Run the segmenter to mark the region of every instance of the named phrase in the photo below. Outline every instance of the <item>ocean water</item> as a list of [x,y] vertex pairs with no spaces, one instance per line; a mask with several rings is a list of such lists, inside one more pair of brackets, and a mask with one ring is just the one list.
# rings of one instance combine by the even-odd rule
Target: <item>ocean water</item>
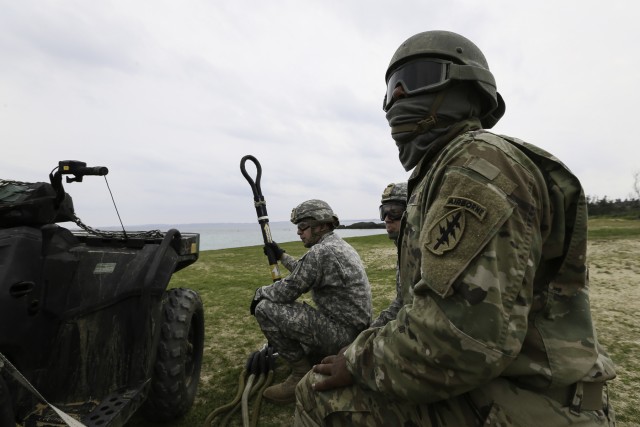
[[[159,224],[135,227],[140,230],[157,229],[164,231],[174,228],[182,232],[196,232],[200,234],[200,251],[260,245],[264,244],[260,226],[257,221],[253,223],[215,223],[193,224]],[[296,231],[296,226],[287,221],[269,222],[273,240],[278,243],[300,241]],[[386,234],[385,228],[380,229],[337,229],[336,233],[342,237],[352,237],[381,234]],[[380,222],[376,219],[365,219],[363,220],[340,221],[345,225],[349,225],[355,222]]]

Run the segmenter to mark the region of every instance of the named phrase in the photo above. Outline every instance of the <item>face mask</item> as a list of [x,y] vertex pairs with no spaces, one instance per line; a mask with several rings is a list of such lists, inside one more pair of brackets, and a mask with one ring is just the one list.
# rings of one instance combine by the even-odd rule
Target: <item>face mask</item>
[[[430,145],[437,139],[446,134],[455,123],[477,116],[481,110],[481,99],[474,90],[470,90],[470,86],[463,84],[450,86],[435,113],[438,119],[448,124],[440,128],[437,122],[435,126],[423,132],[410,131],[393,133],[392,136],[399,150],[399,159],[406,171],[413,169],[417,164],[430,150]],[[431,115],[431,109],[440,93],[440,92],[423,94],[400,99],[393,103],[386,115],[389,124],[392,128],[397,126],[415,124]]]

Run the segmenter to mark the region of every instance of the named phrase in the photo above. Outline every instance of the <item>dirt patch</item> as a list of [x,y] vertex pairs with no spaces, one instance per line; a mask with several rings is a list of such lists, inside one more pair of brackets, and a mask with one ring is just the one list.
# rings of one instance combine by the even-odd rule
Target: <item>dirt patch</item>
[[618,377],[610,383],[609,388],[615,410],[618,416],[618,426],[637,426],[640,421],[640,314],[638,310],[640,303],[640,240],[599,240],[590,242],[588,247],[591,305],[599,340],[611,356],[615,364]]

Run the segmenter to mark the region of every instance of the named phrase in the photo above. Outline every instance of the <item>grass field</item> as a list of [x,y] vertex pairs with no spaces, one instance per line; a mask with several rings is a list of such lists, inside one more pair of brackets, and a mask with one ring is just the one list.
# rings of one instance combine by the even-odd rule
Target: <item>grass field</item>
[[[255,289],[270,282],[270,273],[260,246],[202,252],[199,262],[174,275],[171,286],[186,287],[199,291],[204,303],[206,324],[205,353],[198,395],[194,406],[184,419],[163,425],[170,427],[201,427],[208,414],[216,408],[232,400],[238,388],[238,378],[249,354],[261,348],[265,341],[254,318],[249,315],[248,308]],[[610,354],[617,366],[618,377],[609,386],[620,427],[640,426],[640,314],[637,309],[640,302],[640,221],[601,219],[592,219],[590,223],[589,256],[592,310],[600,340]],[[359,252],[365,264],[372,287],[375,314],[387,306],[394,296],[395,249],[385,234],[347,239]],[[290,426],[294,405],[279,406],[263,401],[260,410],[260,426]],[[300,242],[281,244],[293,256],[302,255],[305,250]],[[132,427],[149,427],[153,426],[137,416],[127,424]],[[285,367],[277,367],[275,382],[285,377],[287,373]],[[230,426],[242,426],[238,413],[228,422]]]

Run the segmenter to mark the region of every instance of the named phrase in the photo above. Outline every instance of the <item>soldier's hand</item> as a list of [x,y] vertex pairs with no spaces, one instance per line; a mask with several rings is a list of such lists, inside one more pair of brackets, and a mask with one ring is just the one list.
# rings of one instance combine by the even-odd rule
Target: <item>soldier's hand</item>
[[263,250],[266,256],[268,257],[270,252],[271,253],[273,254],[276,260],[281,260],[282,256],[285,251],[277,245],[277,243],[272,241],[272,242],[265,243]]
[[345,387],[353,384],[353,378],[346,366],[346,359],[342,351],[337,355],[329,356],[324,358],[321,362],[313,367],[314,372],[322,374],[326,376],[324,379],[313,384],[313,389],[316,391],[321,391],[330,390],[336,388]]

